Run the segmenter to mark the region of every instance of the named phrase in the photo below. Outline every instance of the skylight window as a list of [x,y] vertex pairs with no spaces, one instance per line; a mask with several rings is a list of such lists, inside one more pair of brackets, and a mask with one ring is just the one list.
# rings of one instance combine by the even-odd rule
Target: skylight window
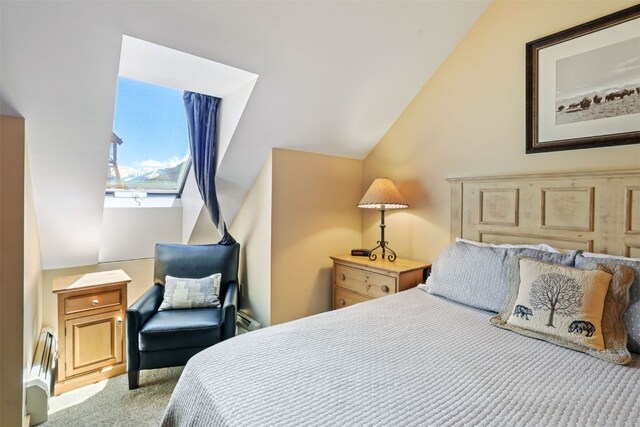
[[191,163],[189,153],[188,132],[184,107],[182,90],[151,84],[122,77],[119,77],[114,122],[109,157],[109,167],[106,185],[106,193],[130,194],[138,198],[142,193],[180,195]]

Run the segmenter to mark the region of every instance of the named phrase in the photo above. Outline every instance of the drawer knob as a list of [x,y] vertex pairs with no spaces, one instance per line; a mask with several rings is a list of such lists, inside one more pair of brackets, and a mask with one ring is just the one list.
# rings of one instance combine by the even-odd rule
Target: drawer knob
[[94,306],[99,304],[99,300],[96,298],[94,298],[91,302],[92,306],[93,304]]
[[340,276],[341,280],[344,280],[342,281],[346,280],[346,278],[345,274],[341,274]]
[[118,323],[122,323],[123,321],[122,317],[117,317],[116,320]]
[[386,293],[390,292],[389,291],[389,287],[387,285],[383,285],[381,288],[382,291]]
[[340,300],[339,298],[339,305],[344,306],[345,304],[345,300],[341,298]]

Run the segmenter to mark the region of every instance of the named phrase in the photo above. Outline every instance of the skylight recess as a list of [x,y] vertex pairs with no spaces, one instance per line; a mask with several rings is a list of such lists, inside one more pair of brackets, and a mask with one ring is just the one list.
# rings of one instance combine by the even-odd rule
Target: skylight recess
[[106,185],[106,193],[121,194],[132,194],[138,197],[142,194],[161,194],[180,195],[191,163],[189,154],[188,135],[182,90],[152,84],[123,77],[119,77],[113,128],[109,157],[109,167]]

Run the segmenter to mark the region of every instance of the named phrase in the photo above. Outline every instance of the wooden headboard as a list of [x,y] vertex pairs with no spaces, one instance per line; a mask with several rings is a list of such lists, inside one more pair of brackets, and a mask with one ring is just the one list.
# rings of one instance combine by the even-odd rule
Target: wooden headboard
[[640,170],[614,171],[457,178],[448,178],[451,185],[451,241],[457,237],[490,243],[545,243],[562,249],[574,249],[640,258]]

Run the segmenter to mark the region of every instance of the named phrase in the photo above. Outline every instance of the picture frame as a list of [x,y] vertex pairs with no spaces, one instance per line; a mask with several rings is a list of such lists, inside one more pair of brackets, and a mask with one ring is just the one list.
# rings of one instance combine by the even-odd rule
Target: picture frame
[[527,43],[526,50],[526,154],[640,143],[640,5],[635,5],[612,14]]

